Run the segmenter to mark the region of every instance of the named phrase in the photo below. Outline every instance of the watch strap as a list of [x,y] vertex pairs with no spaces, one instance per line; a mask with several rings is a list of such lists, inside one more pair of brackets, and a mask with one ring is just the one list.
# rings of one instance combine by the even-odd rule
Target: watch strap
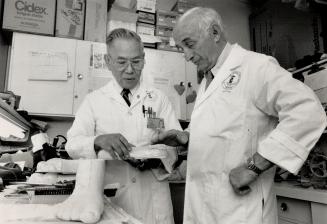
[[248,167],[248,169],[253,171],[254,172],[259,175],[264,171],[262,170],[256,166],[252,157],[248,159],[247,169]]

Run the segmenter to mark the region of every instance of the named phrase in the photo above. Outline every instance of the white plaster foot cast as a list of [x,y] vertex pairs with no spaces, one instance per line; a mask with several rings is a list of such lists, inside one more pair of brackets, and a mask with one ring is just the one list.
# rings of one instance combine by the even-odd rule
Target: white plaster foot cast
[[104,184],[105,161],[100,159],[94,159],[92,160],[79,160],[79,163],[77,171],[76,182],[75,188],[71,196],[67,200],[62,203],[57,205],[57,217],[64,220],[70,221],[81,221],[85,223],[93,223],[98,222],[103,212],[104,206],[103,190]]
[[42,161],[38,163],[36,172],[59,173],[76,173],[79,161],[80,160],[67,160],[58,158],[54,158],[47,161]]
[[58,179],[58,174],[56,173],[44,173],[46,174],[40,173],[33,173],[30,178],[29,178],[27,182],[30,184],[56,184]]

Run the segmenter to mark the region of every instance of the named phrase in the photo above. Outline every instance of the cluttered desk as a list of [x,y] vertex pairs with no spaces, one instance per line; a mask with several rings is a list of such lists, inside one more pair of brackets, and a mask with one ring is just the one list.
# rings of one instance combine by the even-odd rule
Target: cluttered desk
[[25,181],[17,181],[16,175],[12,169],[8,168],[5,170],[12,173],[12,176],[7,175],[4,179],[4,183],[5,187],[0,194],[0,210],[3,215],[0,216],[0,223],[24,224],[29,223],[38,223],[42,224],[55,223],[94,223],[131,224],[141,224],[141,222],[131,216],[118,206],[111,202],[110,197],[115,196],[117,189],[121,186],[117,183],[109,184],[104,184],[105,160],[98,159],[88,160],[67,160],[59,158],[55,158],[45,161],[40,161],[32,175]]
[[[114,196],[120,184],[108,184],[103,187],[104,183],[103,179],[104,169],[100,170],[94,170],[100,162],[104,168],[105,160],[64,160],[59,158],[55,158],[39,163],[36,170],[27,181],[10,181],[0,194],[0,210],[4,215],[0,215],[0,223],[13,223],[17,224],[36,223],[44,224],[53,223],[79,223],[94,223],[131,224],[141,224],[141,222],[131,216],[118,206],[111,202],[110,197]],[[97,195],[96,189],[104,189]],[[94,171],[99,171],[95,174],[89,175]],[[86,219],[84,215],[88,215]]]
[[[0,99],[0,126],[2,127],[0,131],[1,140],[0,144],[1,150],[1,155],[19,151],[18,156],[26,161],[18,162],[5,161],[0,162],[0,223],[13,223],[17,224],[38,223],[77,223],[78,219],[71,222],[65,220],[73,220],[72,217],[63,217],[59,215],[58,208],[60,204],[63,215],[65,210],[72,211],[84,204],[88,206],[94,202],[101,205],[99,209],[93,208],[93,212],[101,212],[97,219],[81,219],[85,223],[94,223],[95,220],[99,223],[107,223],[120,224],[124,223],[135,224],[141,224],[138,220],[128,214],[118,206],[111,202],[110,197],[114,196],[119,184],[111,184],[104,186],[103,194],[100,192],[100,200],[93,200],[85,201],[82,196],[87,197],[88,193],[93,188],[88,188],[77,200],[69,205],[62,205],[62,203],[72,196],[74,191],[78,191],[83,186],[83,182],[76,187],[77,171],[80,162],[76,160],[67,160],[60,158],[50,158],[55,156],[51,151],[52,147],[47,144],[33,144],[34,148],[47,148],[49,154],[45,154],[40,150],[30,150],[31,131],[34,126],[16,111],[13,105],[8,104],[4,101]],[[38,162],[33,165],[25,167],[26,163],[33,159]],[[36,142],[41,143],[40,138],[42,139],[45,135],[39,134]],[[100,185],[100,189],[102,189],[101,181],[93,180],[92,187],[97,181]],[[89,175],[88,181],[97,176],[95,175]],[[98,163],[104,160],[93,160]],[[87,163],[88,159],[81,163]],[[64,165],[63,161],[68,161]],[[103,197],[103,206],[101,201]],[[86,210],[78,210],[82,212]]]

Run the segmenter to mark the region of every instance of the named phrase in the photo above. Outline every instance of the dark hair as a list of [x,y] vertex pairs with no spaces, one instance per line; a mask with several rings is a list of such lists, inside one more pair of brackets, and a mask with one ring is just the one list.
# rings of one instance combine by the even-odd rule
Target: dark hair
[[143,44],[141,39],[139,35],[135,32],[124,28],[119,28],[112,30],[109,34],[106,39],[106,43],[109,47],[110,46],[112,42],[116,39],[129,39],[134,40],[139,43],[140,43],[140,45],[143,49]]

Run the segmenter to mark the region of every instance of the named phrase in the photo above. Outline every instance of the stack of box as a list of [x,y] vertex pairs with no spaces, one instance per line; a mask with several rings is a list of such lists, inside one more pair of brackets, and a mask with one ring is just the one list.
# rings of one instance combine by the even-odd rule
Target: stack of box
[[114,5],[113,5],[108,13],[107,32],[107,36],[113,29],[120,28],[125,28],[133,31],[136,32],[136,23],[138,15],[136,14],[134,10]]
[[157,21],[156,26],[156,30],[155,32],[156,36],[160,37],[160,38],[162,42],[158,43],[157,45],[157,49],[173,51],[179,51],[174,42],[172,36],[173,29],[180,15],[176,12],[168,11],[164,11],[158,10],[156,16]]
[[[174,45],[172,37],[172,32],[180,13],[184,12],[196,5],[190,0],[178,0],[174,7],[177,12],[167,11],[158,11],[156,14],[156,0],[137,0],[136,5],[136,14],[135,10],[122,7],[112,7],[110,12],[107,16],[108,0],[26,0],[22,1],[18,0],[5,0],[4,4],[3,29],[56,36],[84,40],[100,42],[105,42],[107,34],[113,29],[122,27],[136,31],[141,37],[146,46],[166,50],[179,51]],[[123,4],[129,1],[122,0]],[[155,44],[161,40],[161,43]]]
[[174,6],[172,10],[177,12],[180,13],[184,13],[188,10],[192,8],[198,6],[195,3],[189,0],[177,0],[175,5]]
[[[142,37],[148,37],[150,40],[155,34],[155,24],[156,20],[155,15],[156,4],[156,0],[138,0],[137,3],[137,12],[138,16],[137,23],[137,27],[136,32],[140,35],[142,39],[148,39]],[[150,43],[144,42],[144,46],[153,48],[157,47],[155,43]]]
[[156,7],[156,0],[137,0],[137,11],[142,11],[146,12],[155,13]]
[[5,0],[4,5],[4,11],[2,28],[6,30],[16,31],[39,34],[70,38],[100,42],[105,42],[106,37],[107,9],[108,0],[26,0],[22,1],[18,0]]

